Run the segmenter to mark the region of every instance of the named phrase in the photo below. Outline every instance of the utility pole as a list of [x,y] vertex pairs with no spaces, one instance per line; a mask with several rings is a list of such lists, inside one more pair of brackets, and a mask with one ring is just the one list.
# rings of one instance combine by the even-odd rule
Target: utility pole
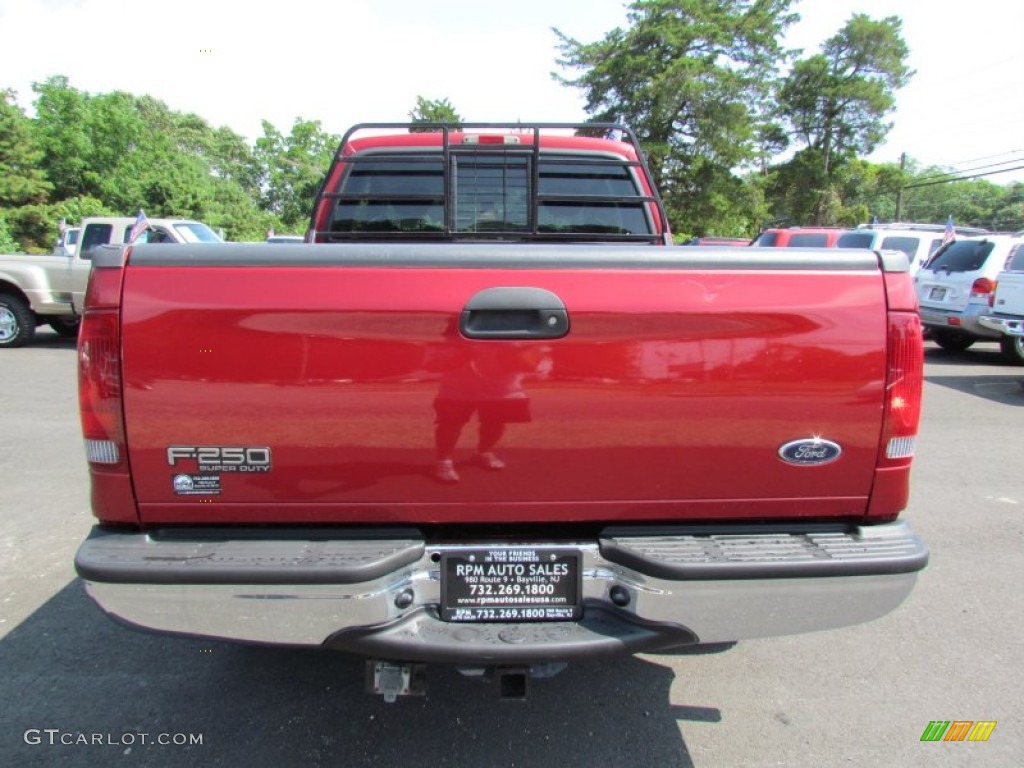
[[895,208],[895,219],[897,222],[902,221],[902,198],[903,194],[902,177],[902,173],[905,168],[906,162],[906,154],[904,151],[901,155],[900,165],[901,175],[901,186],[897,189]]

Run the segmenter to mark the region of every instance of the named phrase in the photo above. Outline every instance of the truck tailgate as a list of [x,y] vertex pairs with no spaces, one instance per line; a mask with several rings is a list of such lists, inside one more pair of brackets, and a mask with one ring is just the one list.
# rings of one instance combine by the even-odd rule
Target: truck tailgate
[[1003,272],[999,276],[993,308],[996,313],[1024,316],[1024,273],[1016,272]]
[[[125,274],[122,304],[124,401],[128,454],[143,523],[501,522],[750,519],[864,515],[878,453],[886,363],[885,288],[875,256],[867,251],[750,254],[747,249],[717,249],[711,255],[675,248],[565,245],[256,245],[133,249]],[[564,303],[569,332],[545,337],[515,332],[515,307],[498,319],[497,338],[466,339],[459,327],[470,299],[494,287],[540,289]],[[501,434],[493,450],[502,467],[474,459],[481,424]],[[455,432],[454,481],[437,477],[438,445]]]

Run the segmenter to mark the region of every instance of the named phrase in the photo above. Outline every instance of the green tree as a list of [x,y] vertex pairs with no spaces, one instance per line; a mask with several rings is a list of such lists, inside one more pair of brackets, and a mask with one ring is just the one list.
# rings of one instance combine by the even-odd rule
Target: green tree
[[878,22],[860,13],[853,15],[843,28],[823,45],[822,52],[796,62],[778,91],[779,113],[789,122],[794,136],[805,148],[792,162],[795,170],[805,174],[806,194],[814,204],[804,203],[794,212],[801,222],[821,224],[835,223],[839,198],[838,181],[842,166],[858,156],[870,154],[884,138],[890,126],[883,119],[895,106],[894,91],[907,83],[913,73],[905,64],[909,49],[901,36],[902,21],[897,17],[888,17]]
[[918,221],[944,222],[948,215],[952,215],[957,225],[981,227],[995,231],[1019,231],[1024,229],[1024,183],[1001,186],[986,179],[959,180],[953,172],[946,168],[927,167],[910,175],[903,189],[903,206],[906,218]]
[[[415,108],[408,113],[413,123],[443,123],[457,128],[464,120],[447,98],[436,100],[431,100],[418,95]],[[431,129],[413,127],[409,132],[424,132]]]
[[88,166],[91,153],[90,141],[86,129],[85,113],[87,95],[71,87],[66,76],[57,75],[32,86],[36,94],[34,126],[38,144],[43,152],[42,167],[53,184],[58,199],[90,194],[94,196],[98,191],[87,188],[84,172]]
[[180,113],[170,110],[164,103],[149,96],[135,98],[136,109],[149,131],[162,137],[168,137],[169,141],[165,148],[174,153],[201,158],[205,170],[214,177],[235,182],[246,191],[256,195],[259,191],[259,167],[250,148],[242,137],[225,127],[213,128],[202,118],[192,113]]
[[297,117],[289,135],[285,136],[268,121],[263,121],[263,136],[257,139],[254,154],[261,170],[263,210],[276,216],[286,231],[304,231],[309,221],[316,194],[330,165],[333,153],[340,141],[340,137],[324,132],[319,121],[308,121]]
[[875,164],[856,158],[845,159],[833,167],[831,176],[826,179],[818,150],[808,148],[799,152],[790,160],[775,167],[765,181],[766,196],[770,202],[768,220],[783,225],[805,225],[813,221],[820,225],[853,227],[870,221],[874,216],[883,221],[892,221],[895,217],[895,204],[898,192],[908,175],[896,164]]
[[13,237],[9,229],[4,215],[0,211],[0,254],[18,253],[22,250],[20,243]]
[[213,197],[202,218],[214,229],[223,229],[227,239],[238,241],[250,241],[263,240],[268,229],[283,230],[283,223],[272,214],[260,209],[256,199],[237,184],[222,180],[215,180],[215,189]]
[[40,163],[56,180],[50,206],[40,205],[21,208],[10,216],[36,241],[50,240],[58,219],[47,221],[67,201],[77,215],[129,214],[141,207],[151,216],[178,216],[198,218],[226,230],[229,236],[255,238],[277,219],[259,209],[261,170],[252,151],[242,138],[225,127],[214,129],[196,114],[176,112],[157,99],[120,92],[89,94],[74,89],[65,77],[56,76],[34,86],[37,94],[34,133],[44,152]]
[[992,229],[999,231],[1010,231],[1017,232],[1024,231],[1024,182],[1015,182],[1003,188],[1004,192],[1002,199],[994,205],[990,221]]
[[242,190],[256,199],[260,191],[260,167],[255,158],[252,150],[242,137],[225,127],[208,130],[204,138],[204,153],[209,163],[211,171],[216,178],[233,182]]
[[15,103],[14,93],[9,90],[0,90],[0,207],[4,208],[39,203],[47,198],[52,186],[39,166],[43,153],[36,146],[32,132],[32,123]]
[[[779,66],[789,56],[780,44],[785,29],[798,17],[788,12],[792,0],[636,0],[628,6],[629,28],[613,30],[594,43],[581,43],[557,30],[562,68],[580,73],[572,78],[554,74],[559,82],[585,91],[587,113],[598,122],[623,122],[632,126],[644,148],[677,230],[695,232],[708,225],[708,210],[729,206],[732,170],[756,159],[769,113],[768,97]],[[729,210],[727,217],[738,215],[739,210]]]

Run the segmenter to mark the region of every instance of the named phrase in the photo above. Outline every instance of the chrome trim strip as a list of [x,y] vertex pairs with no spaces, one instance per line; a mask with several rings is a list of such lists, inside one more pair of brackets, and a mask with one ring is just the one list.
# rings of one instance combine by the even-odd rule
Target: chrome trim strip
[[457,243],[407,243],[269,244],[261,243],[181,244],[170,250],[162,245],[140,244],[132,247],[131,263],[133,267],[258,267],[277,266],[377,268],[433,268],[529,270],[538,269],[739,270],[847,272],[855,271],[877,273],[880,268],[878,255],[872,251],[851,249],[753,249],[745,247],[703,249],[678,247],[562,243],[558,244],[461,242]]
[[1003,334],[1013,336],[1024,336],[1024,318],[1007,318],[991,315],[980,315],[977,320],[981,325],[991,330],[998,331]]

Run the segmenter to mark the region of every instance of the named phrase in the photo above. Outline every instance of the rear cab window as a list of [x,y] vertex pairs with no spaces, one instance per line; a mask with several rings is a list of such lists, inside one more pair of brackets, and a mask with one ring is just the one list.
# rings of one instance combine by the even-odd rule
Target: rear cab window
[[429,155],[397,154],[379,156],[367,161],[352,164],[344,177],[331,224],[331,232],[375,233],[382,232],[443,232],[445,222],[443,161]]
[[1013,246],[1006,261],[1005,267],[1005,271],[1024,272],[1024,243]]
[[86,226],[82,235],[81,244],[79,249],[80,257],[85,260],[90,260],[92,256],[92,252],[96,247],[108,244],[112,242],[111,236],[113,229],[113,225],[108,223],[91,223]]
[[[343,180],[331,225],[332,232],[444,234],[447,223],[455,235],[532,233],[534,226],[530,219],[533,181],[533,155],[514,151],[478,153],[453,151],[451,159],[452,208],[450,222],[446,204],[443,160],[433,155],[378,154],[369,162],[355,162]],[[584,234],[647,235],[654,234],[638,184],[628,168],[608,161],[596,166],[587,156],[566,156],[552,159],[542,155],[538,163],[536,186],[537,208],[536,232],[540,234]]]

